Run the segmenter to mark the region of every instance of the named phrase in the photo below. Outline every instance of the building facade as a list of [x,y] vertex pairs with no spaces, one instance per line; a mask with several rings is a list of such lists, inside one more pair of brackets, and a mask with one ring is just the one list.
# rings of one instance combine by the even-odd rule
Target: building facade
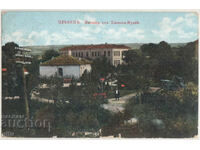
[[126,51],[127,51],[131,48],[129,47],[124,45],[108,44],[101,44],[99,45],[84,45],[70,46],[60,49],[59,52],[62,55],[67,55],[75,57],[84,58],[88,58],[93,59],[104,56],[111,62],[111,64],[116,66],[123,63],[123,52]]
[[60,56],[59,56],[41,64],[40,65],[40,76],[46,76],[48,77],[56,75],[56,74],[61,77],[72,78],[72,77],[76,78],[80,78],[85,71],[90,72],[91,70],[91,62],[87,60],[83,59],[80,59],[80,60],[71,56],[67,56],[64,55]]

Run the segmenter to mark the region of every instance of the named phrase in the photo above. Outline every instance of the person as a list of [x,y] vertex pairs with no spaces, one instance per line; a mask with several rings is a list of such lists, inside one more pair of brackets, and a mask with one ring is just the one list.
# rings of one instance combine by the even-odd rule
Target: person
[[115,100],[119,100],[120,94],[118,89],[116,89],[115,94]]

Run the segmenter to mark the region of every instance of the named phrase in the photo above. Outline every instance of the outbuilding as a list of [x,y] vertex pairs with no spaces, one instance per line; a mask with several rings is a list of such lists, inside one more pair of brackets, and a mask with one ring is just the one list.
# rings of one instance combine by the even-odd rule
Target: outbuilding
[[85,71],[90,72],[91,70],[91,61],[89,61],[83,58],[82,59],[78,59],[68,55],[62,55],[57,57],[56,57],[52,59],[41,64],[40,65],[40,76],[48,76],[46,77],[54,76],[57,74],[58,76],[63,77],[72,78],[72,77],[76,78],[80,78]]

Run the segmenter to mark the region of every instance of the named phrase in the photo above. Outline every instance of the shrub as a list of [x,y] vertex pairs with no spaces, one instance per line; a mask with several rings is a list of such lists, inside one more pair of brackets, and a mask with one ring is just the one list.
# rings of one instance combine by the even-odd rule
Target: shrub
[[[155,93],[144,93],[139,97],[135,97],[126,104],[125,110],[126,116],[138,118],[139,122],[139,129],[143,131],[141,134],[146,137],[192,137],[197,134],[198,128],[197,130],[198,122],[198,96],[197,89],[198,89],[196,85],[192,83],[188,83],[185,89],[180,89],[176,91],[162,91]],[[154,119],[161,119],[165,125],[165,129],[158,130],[153,126],[151,122]]]

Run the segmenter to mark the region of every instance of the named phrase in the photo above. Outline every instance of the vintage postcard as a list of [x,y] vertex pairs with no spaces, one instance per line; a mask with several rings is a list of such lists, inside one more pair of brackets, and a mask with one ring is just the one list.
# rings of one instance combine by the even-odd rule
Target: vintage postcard
[[1,138],[11,137],[52,138],[194,138],[198,137],[198,59],[199,37],[199,11],[194,10],[180,11],[128,11],[124,10],[114,11],[95,11],[87,10],[53,11],[3,10],[1,14],[1,61],[2,65],[1,120]]

